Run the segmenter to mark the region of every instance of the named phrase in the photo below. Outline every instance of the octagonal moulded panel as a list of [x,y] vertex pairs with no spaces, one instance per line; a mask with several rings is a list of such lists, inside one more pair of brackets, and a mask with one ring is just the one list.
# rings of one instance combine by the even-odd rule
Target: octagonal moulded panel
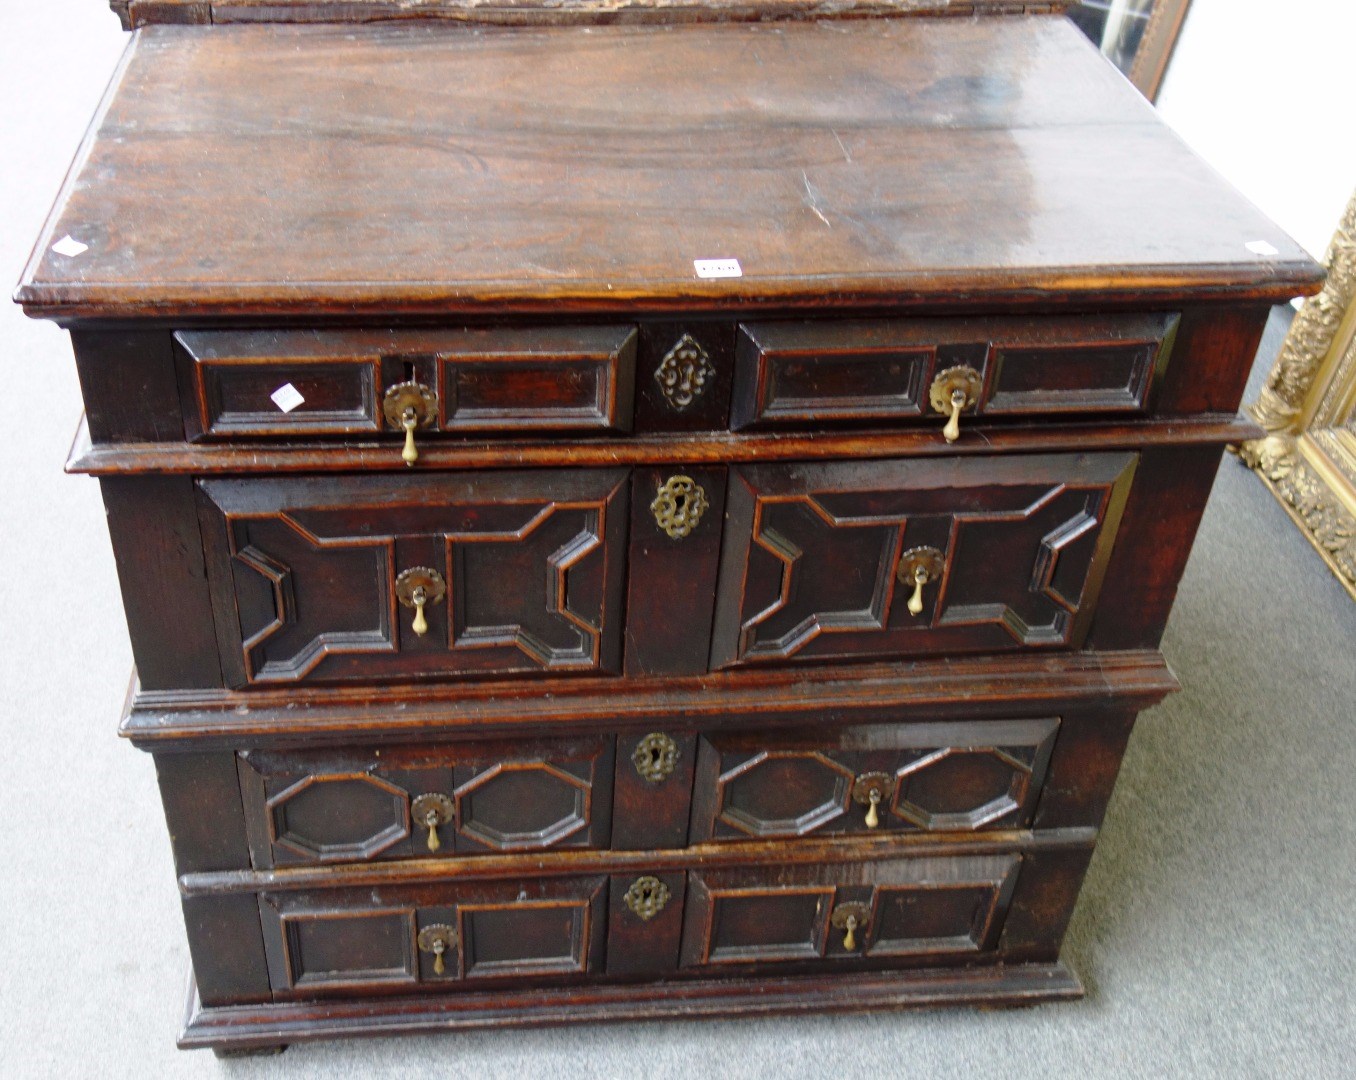
[[274,844],[306,858],[326,861],[371,858],[402,840],[409,832],[408,793],[398,786],[366,772],[307,776],[267,801],[267,817]]
[[803,835],[821,827],[846,812],[854,775],[850,770],[818,752],[764,751],[724,774],[718,780],[721,808],[719,820],[734,828],[755,836]]
[[456,795],[458,829],[464,836],[490,847],[507,850],[545,848],[557,843],[588,826],[591,812],[591,784],[548,762],[499,763],[458,788]]
[[891,810],[898,816],[920,827],[931,830],[976,830],[993,823],[1016,810],[1024,803],[1031,780],[1031,768],[999,749],[948,747],[932,752],[900,768],[896,773],[897,783]]

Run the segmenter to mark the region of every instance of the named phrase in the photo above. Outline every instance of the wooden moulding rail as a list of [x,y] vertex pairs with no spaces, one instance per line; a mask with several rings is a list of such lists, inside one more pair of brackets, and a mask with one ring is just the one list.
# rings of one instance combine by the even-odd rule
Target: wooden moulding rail
[[898,1008],[925,1008],[973,1004],[1016,1007],[1083,996],[1082,984],[1062,962],[950,969],[872,972],[815,976],[674,980],[644,985],[599,985],[527,990],[447,993],[357,1001],[333,1001],[218,1007],[203,1007],[191,982],[180,1048],[259,1049],[312,1040],[407,1033],[661,1019],[805,1014]]
[[158,23],[196,25],[247,22],[366,22],[408,19],[438,19],[487,25],[577,25],[581,24],[739,21],[918,16],[953,16],[1063,13],[1076,0],[567,0],[563,3],[546,0],[110,0],[110,6],[127,29]]
[[332,687],[242,690],[142,691],[133,685],[119,730],[137,745],[158,751],[250,744],[351,741],[357,731],[367,743],[413,738],[491,738],[539,731],[552,725],[568,726],[572,733],[636,730],[674,721],[707,729],[730,725],[788,726],[850,721],[854,723],[901,722],[919,718],[1000,717],[1074,705],[1120,704],[1149,708],[1180,687],[1158,651],[1129,651],[940,659],[840,667],[827,676],[824,669],[784,669],[661,679],[557,678],[507,684],[501,681],[423,684],[380,688]]
[[[545,852],[534,854],[527,870],[522,855],[478,855],[470,858],[386,861],[342,867],[319,865],[266,870],[215,871],[185,874],[178,881],[185,896],[223,895],[261,891],[277,892],[325,888],[377,888],[516,878],[619,874],[782,864],[788,859],[788,843],[782,840],[700,844],[681,849],[621,851],[606,850]],[[933,858],[1064,849],[1092,849],[1098,831],[1090,826],[1037,831],[1003,831],[942,837],[927,833],[797,840],[791,845],[796,863],[851,864],[915,856]]]
[[[829,458],[948,457],[1005,452],[1087,452],[1169,446],[1233,444],[1258,437],[1262,430],[1241,416],[1214,415],[1180,419],[1161,419],[1119,424],[1074,423],[1032,427],[971,426],[972,437],[948,444],[935,423],[909,430],[767,434],[653,435],[614,440],[520,442],[430,438],[420,448],[420,469],[472,469],[558,466],[583,467],[659,464],[713,464]],[[409,471],[400,456],[399,436],[364,443],[300,444],[261,440],[226,444],[153,442],[93,444],[83,419],[65,467],[68,472],[103,476],[189,473],[196,475],[237,473]]]

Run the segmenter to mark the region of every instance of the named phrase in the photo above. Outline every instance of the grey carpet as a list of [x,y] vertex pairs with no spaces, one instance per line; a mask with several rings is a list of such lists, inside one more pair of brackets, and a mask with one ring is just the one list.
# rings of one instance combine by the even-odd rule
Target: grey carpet
[[[0,400],[0,566],[0,713],[4,726],[2,907],[0,911],[0,1077],[544,1076],[1001,1077],[1349,1076],[1356,1035],[1352,982],[1356,959],[1356,838],[1351,795],[1356,769],[1356,608],[1256,479],[1230,459],[1223,468],[1164,648],[1187,689],[1140,721],[1065,951],[1091,990],[1084,1002],[1008,1013],[967,1011],[745,1022],[646,1024],[293,1047],[280,1058],[229,1062],[173,1050],[187,958],[150,759],[120,742],[113,731],[131,661],[96,483],[59,472],[79,411],[78,392],[65,335],[0,304],[0,343],[7,377]],[[4,0],[0,14],[0,277],[14,281],[123,42],[102,0]]]

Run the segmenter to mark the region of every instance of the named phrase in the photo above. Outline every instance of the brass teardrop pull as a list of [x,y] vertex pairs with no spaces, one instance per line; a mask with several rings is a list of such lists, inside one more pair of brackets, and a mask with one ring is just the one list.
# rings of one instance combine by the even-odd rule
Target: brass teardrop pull
[[405,433],[405,440],[401,456],[407,466],[412,466],[418,458],[418,451],[415,443],[414,432],[418,424],[418,420],[413,407],[408,407],[402,415],[401,423]]
[[434,955],[433,973],[441,977],[446,971],[444,956],[456,946],[458,938],[455,929],[444,924],[433,924],[423,928],[416,937],[419,950]]
[[420,456],[415,441],[415,429],[432,426],[437,414],[437,396],[430,388],[416,381],[411,380],[393,385],[386,391],[383,401],[383,411],[387,424],[392,428],[404,431],[404,441],[401,456],[407,466],[413,466]]
[[960,434],[960,417],[963,410],[977,403],[982,387],[982,377],[978,371],[967,365],[959,365],[940,372],[931,384],[929,398],[934,411],[949,416],[943,431],[944,439],[949,443],[956,441]]
[[844,931],[843,948],[848,951],[856,951],[858,944],[856,933],[867,926],[870,916],[870,909],[864,903],[850,902],[837,905],[832,913],[831,922],[834,928]]
[[865,825],[870,829],[878,828],[880,823],[879,807],[893,786],[893,778],[887,774],[878,772],[862,774],[855,780],[852,793],[853,801],[866,806]]
[[415,613],[411,628],[417,636],[424,636],[429,628],[425,612],[426,606],[441,602],[447,590],[443,577],[435,570],[424,567],[415,567],[403,571],[396,579],[396,597],[402,605],[413,608]]
[[441,847],[441,840],[438,833],[438,828],[452,821],[454,814],[454,807],[451,799],[440,793],[426,793],[415,798],[411,804],[411,816],[414,821],[428,830],[426,845],[429,852],[437,852]]
[[902,554],[897,571],[898,582],[914,586],[906,608],[912,616],[917,616],[923,613],[925,607],[924,588],[927,584],[939,580],[945,566],[943,554],[938,548],[924,546],[909,549]]

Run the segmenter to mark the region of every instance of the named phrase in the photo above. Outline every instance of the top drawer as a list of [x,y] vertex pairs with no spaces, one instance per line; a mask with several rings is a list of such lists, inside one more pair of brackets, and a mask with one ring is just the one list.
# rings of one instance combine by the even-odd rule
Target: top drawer
[[403,411],[413,408],[416,432],[627,431],[631,426],[633,373],[637,333],[631,325],[549,328],[441,330],[251,330],[179,331],[175,336],[187,436],[192,440],[266,436],[348,436],[403,432]]
[[739,328],[731,426],[735,430],[786,427],[825,422],[942,422],[953,406],[951,394],[960,389],[961,425],[965,416],[1012,417],[1051,414],[1132,414],[1146,411],[1154,378],[1168,362],[1179,318],[1177,314],[1127,314],[1123,315],[751,323]]

